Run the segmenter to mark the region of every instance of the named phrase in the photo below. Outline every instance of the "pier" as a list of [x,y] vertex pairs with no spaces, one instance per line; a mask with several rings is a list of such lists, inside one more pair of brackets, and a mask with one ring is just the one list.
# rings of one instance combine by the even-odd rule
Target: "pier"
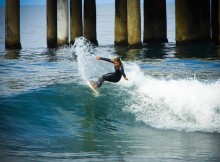
[[20,1],[18,0],[12,1],[14,0],[7,0],[6,2],[5,19],[5,48],[8,49],[12,48],[13,49],[19,49],[21,48],[20,37]]
[[[164,43],[168,42],[167,37],[167,33],[166,0],[144,0],[142,7],[139,0],[111,0],[115,2],[115,40],[114,42],[116,46],[127,46],[131,48],[141,48],[144,43]],[[73,44],[76,38],[83,36],[95,45],[98,45],[96,25],[96,0],[46,0],[47,18],[47,48],[53,48],[68,44]],[[220,43],[220,0],[175,0],[175,20],[176,44],[179,45],[192,43],[211,42]],[[5,49],[18,49],[22,48],[20,41],[20,0],[6,0],[5,19]],[[144,16],[141,19],[141,9],[143,9]],[[143,40],[141,40],[141,31],[143,30]],[[144,26],[141,30],[141,23],[143,21]]]

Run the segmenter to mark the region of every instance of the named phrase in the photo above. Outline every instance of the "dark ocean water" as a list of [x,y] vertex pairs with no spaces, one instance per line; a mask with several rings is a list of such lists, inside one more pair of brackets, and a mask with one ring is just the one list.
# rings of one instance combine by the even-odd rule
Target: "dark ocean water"
[[[146,44],[143,49],[130,49],[123,47],[114,47],[114,5],[97,5],[97,35],[100,46],[94,47],[87,43],[84,38],[79,38],[73,46],[66,46],[55,49],[46,49],[46,6],[21,6],[21,36],[22,50],[4,50],[4,8],[0,8],[0,142],[0,161],[141,161],[220,161],[220,137],[220,46],[212,44],[197,44],[185,46],[175,46],[174,4],[168,4],[168,35],[169,43],[161,44]],[[96,96],[87,85],[85,80],[91,79],[95,80],[103,74],[113,71],[112,64],[95,60],[96,55],[110,58],[118,55],[122,57],[126,73],[129,81],[122,80],[116,84],[106,82],[100,90],[100,95]]]

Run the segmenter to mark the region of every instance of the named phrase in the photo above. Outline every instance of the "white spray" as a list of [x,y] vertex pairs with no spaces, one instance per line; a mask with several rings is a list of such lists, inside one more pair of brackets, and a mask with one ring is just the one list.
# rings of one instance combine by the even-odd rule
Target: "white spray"
[[[220,132],[220,82],[218,81],[211,83],[204,83],[195,79],[193,80],[169,80],[157,79],[144,75],[139,66],[134,62],[124,62],[125,71],[130,81],[121,80],[118,86],[126,90],[130,97],[125,102],[123,109],[124,111],[128,111],[136,116],[137,121],[141,121],[153,127],[163,129],[169,129],[189,131],[219,132]],[[99,76],[107,72],[112,70],[110,65],[100,62],[95,61],[95,56],[98,55],[104,57],[112,57],[112,53],[108,53],[106,49],[102,48],[95,48],[86,42],[84,38],[76,39],[75,47],[78,63],[79,72],[83,80],[90,78]],[[122,95],[121,93],[114,95]]]

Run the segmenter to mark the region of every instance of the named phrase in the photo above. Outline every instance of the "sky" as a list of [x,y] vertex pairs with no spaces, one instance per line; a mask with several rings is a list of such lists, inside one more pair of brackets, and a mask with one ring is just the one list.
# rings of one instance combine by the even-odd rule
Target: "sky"
[[[46,0],[20,0],[20,5],[46,5]],[[104,4],[115,3],[115,0],[96,0],[96,3],[99,4]],[[1,6],[5,5],[5,1],[7,0],[0,0],[0,6]],[[169,4],[171,1],[171,3],[175,1],[176,0],[166,0]],[[140,0],[142,1],[144,0]]]

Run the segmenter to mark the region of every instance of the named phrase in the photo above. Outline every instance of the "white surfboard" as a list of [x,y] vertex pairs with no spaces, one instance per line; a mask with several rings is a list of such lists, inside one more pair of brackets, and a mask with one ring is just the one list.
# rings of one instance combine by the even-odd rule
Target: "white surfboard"
[[87,81],[87,83],[92,90],[93,90],[96,95],[99,95],[99,93],[94,87],[91,83],[93,81]]

